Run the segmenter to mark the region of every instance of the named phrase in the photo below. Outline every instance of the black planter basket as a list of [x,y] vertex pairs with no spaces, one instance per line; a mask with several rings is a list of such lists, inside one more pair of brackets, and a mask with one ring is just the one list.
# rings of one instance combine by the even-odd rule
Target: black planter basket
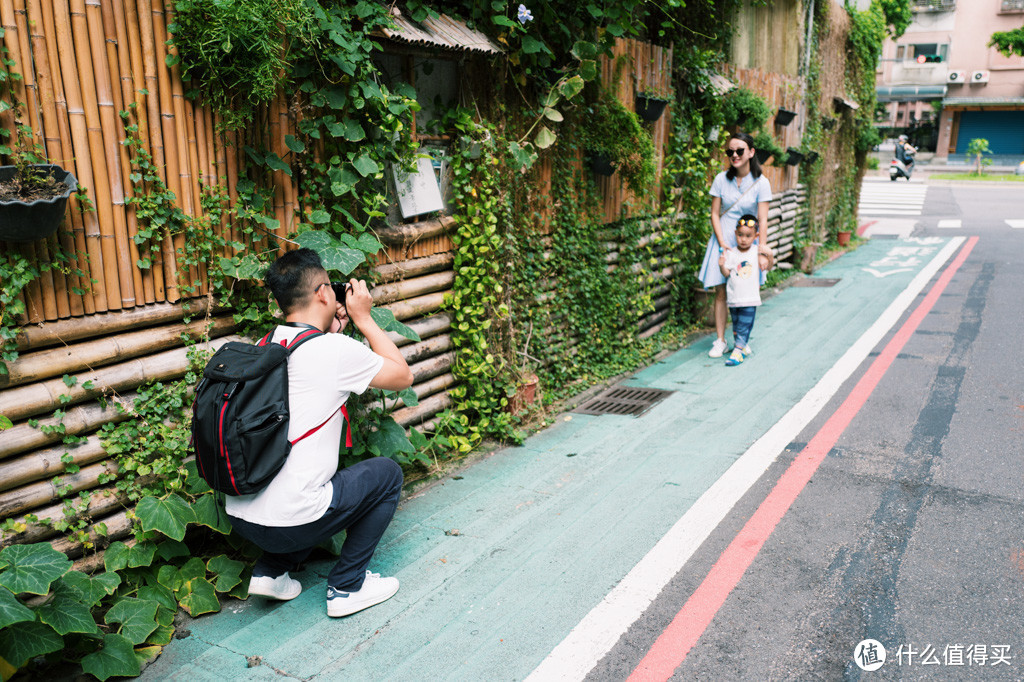
[[[39,240],[47,237],[55,232],[63,219],[70,194],[78,189],[77,181],[73,174],[56,165],[39,164],[32,166],[53,176],[65,185],[65,191],[59,196],[27,202],[15,200],[0,201],[0,241],[17,242],[29,242]],[[0,171],[0,182],[5,182],[14,178],[17,172],[16,166],[1,166]]]
[[593,152],[588,154],[592,172],[597,175],[610,176],[614,174],[616,167],[611,158],[608,154]]
[[755,155],[757,159],[760,164],[765,164],[772,155],[772,151],[759,148],[755,148]]
[[661,117],[668,104],[668,100],[660,98],[643,95],[637,95],[636,100],[636,114],[643,120],[649,122],[655,122]]
[[795,166],[801,163],[804,157],[803,153],[791,147],[787,148],[786,165]]
[[806,155],[803,160],[808,166],[812,165],[816,162],[819,157],[819,153],[815,151],[809,151]]
[[776,114],[774,122],[776,126],[788,126],[796,117],[797,113],[780,107]]

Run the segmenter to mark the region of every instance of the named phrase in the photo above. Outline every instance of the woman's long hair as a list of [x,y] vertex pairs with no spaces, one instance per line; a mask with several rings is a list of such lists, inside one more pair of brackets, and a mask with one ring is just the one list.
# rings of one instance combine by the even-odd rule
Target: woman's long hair
[[[735,140],[743,141],[750,149],[755,149],[754,139],[748,134],[743,132],[732,133],[728,141]],[[756,154],[750,158],[749,163],[750,172],[755,180],[759,179],[762,174],[761,166]],[[731,164],[726,173],[728,180],[733,180],[737,174],[735,168]]]

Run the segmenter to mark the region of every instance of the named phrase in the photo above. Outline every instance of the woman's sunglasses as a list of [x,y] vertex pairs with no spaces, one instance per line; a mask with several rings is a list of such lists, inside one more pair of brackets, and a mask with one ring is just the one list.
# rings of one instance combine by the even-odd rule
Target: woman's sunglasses
[[743,156],[741,155],[747,151],[744,149],[725,149],[725,155],[730,158],[734,156]]

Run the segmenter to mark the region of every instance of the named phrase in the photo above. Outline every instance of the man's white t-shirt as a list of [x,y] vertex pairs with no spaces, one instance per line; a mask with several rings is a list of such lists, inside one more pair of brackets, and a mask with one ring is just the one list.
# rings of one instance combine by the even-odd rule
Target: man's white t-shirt
[[759,306],[761,302],[760,293],[760,269],[757,249],[752,246],[746,252],[742,252],[737,249],[730,249],[726,251],[725,267],[730,272],[726,286],[727,302],[728,307],[736,307]]
[[[226,514],[260,525],[274,527],[296,526],[316,521],[326,512],[332,500],[333,488],[331,481],[339,466],[339,446],[345,424],[339,409],[351,393],[362,394],[383,366],[383,358],[347,335],[328,333],[305,342],[293,352],[288,361],[289,399],[289,440],[294,440],[330,418],[322,428],[293,446],[283,467],[265,489],[252,495],[226,496]],[[307,329],[288,326],[277,326],[272,342],[289,341]]]

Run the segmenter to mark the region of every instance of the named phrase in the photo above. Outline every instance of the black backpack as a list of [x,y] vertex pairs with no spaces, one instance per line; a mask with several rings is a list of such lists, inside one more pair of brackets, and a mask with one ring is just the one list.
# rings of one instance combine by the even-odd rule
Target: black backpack
[[[216,491],[235,496],[253,494],[265,488],[283,466],[294,444],[316,432],[337,413],[292,442],[288,440],[289,415],[287,358],[303,343],[324,333],[311,327],[297,335],[289,345],[270,343],[273,332],[269,333],[255,345],[239,342],[228,342],[216,352],[205,367],[193,404],[192,439],[199,474]],[[340,410],[347,417],[343,405]]]

